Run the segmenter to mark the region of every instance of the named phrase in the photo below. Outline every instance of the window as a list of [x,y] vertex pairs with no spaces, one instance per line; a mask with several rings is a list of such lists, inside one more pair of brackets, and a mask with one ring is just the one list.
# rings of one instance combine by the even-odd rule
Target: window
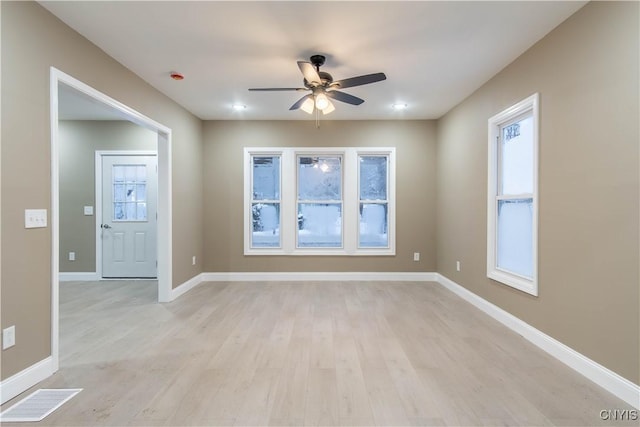
[[113,198],[112,202],[113,212],[112,221],[117,222],[133,222],[137,221],[142,222],[147,221],[146,190],[147,183],[146,176],[146,165],[142,164],[136,165],[127,165],[120,164],[112,166],[113,188]]
[[538,295],[537,278],[537,199],[538,121],[538,94],[535,94],[508,109],[489,119],[488,222],[487,277],[498,281],[533,295]]
[[342,247],[342,157],[334,155],[312,157],[306,156],[298,156],[297,203],[297,248],[312,247],[316,248],[327,247]]
[[280,236],[280,156],[273,156],[251,156],[251,163],[252,171],[251,190],[251,247],[281,247]]
[[394,223],[395,207],[395,148],[245,148],[245,255],[395,255]]
[[388,165],[389,157],[385,155],[363,155],[358,158],[359,172],[359,248],[388,247],[388,194],[387,190],[388,184]]

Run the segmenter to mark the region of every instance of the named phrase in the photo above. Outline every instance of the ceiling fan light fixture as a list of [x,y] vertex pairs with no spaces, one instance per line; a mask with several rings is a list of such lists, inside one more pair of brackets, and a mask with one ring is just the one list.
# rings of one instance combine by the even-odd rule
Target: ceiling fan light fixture
[[328,107],[329,107],[330,103],[328,98],[325,93],[322,92],[315,96],[315,107],[322,111]]
[[304,101],[300,107],[303,111],[309,114],[312,114],[314,110],[315,105],[313,99],[310,97]]
[[335,107],[332,102],[328,100],[328,104],[327,107],[322,110],[323,114],[326,115],[334,111],[335,109]]

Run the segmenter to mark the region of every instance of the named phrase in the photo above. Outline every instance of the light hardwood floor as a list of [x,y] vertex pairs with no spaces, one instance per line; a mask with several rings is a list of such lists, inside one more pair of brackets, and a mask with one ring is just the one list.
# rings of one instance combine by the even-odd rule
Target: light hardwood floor
[[[391,426],[420,425],[608,425],[599,418],[600,410],[632,408],[435,283],[390,282],[204,283],[170,304],[157,304],[156,282],[136,281],[128,282],[61,282],[60,295],[60,371],[34,388],[85,388],[80,394],[37,425],[85,426],[170,425],[382,425]],[[2,406],[7,408],[22,396]],[[615,425],[636,424],[616,421]]]

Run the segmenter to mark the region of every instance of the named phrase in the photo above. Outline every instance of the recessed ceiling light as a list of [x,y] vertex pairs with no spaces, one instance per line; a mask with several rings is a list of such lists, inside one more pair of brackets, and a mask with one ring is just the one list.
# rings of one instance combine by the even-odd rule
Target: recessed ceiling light
[[233,104],[232,106],[233,110],[237,111],[241,111],[246,109],[246,105],[238,104]]
[[184,79],[184,77],[181,73],[175,72],[171,72],[170,75],[171,78],[177,81],[179,81]]
[[391,105],[394,110],[403,110],[408,108],[408,105],[405,103],[395,103]]

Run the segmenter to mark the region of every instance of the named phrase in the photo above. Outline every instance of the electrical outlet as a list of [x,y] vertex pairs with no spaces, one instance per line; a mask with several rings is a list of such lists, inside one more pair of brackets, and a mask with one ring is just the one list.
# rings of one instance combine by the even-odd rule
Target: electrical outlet
[[76,256],[75,252],[69,252],[68,256],[68,260],[71,261],[75,261],[76,257],[75,254]]
[[15,344],[15,325],[7,328],[3,330],[2,335],[2,349],[4,350],[14,346]]
[[460,261],[456,261],[456,271],[460,272],[461,270],[461,265]]
[[420,259],[420,254],[419,252],[415,252],[413,256],[413,260],[415,261],[419,261]]
[[196,265],[196,256],[193,256],[192,259],[192,265]]

